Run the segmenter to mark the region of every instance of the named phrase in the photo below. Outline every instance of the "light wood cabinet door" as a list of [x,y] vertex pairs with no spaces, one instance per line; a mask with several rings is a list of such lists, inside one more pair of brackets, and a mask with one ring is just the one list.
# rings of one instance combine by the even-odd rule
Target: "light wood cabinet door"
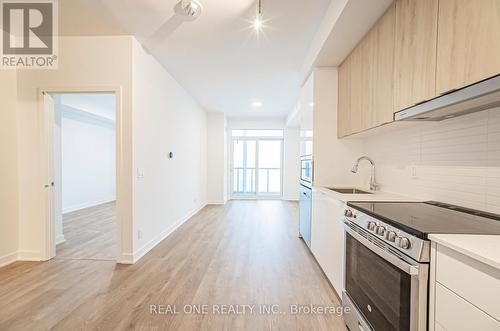
[[498,74],[500,73],[500,0],[439,0],[438,33],[437,62],[437,92],[441,94],[451,90],[463,87]]
[[366,44],[363,40],[353,51],[349,57],[349,77],[348,84],[350,100],[349,105],[349,128],[351,133],[361,132],[369,126],[368,91],[367,70],[366,55]]
[[384,15],[355,48],[339,68],[339,91],[338,114],[338,136],[342,137],[365,130],[393,121],[393,70],[395,27],[395,5],[392,5]]
[[350,119],[349,115],[350,103],[350,90],[349,85],[350,83],[349,58],[345,58],[347,59],[339,66],[338,73],[338,104],[337,109],[338,113],[337,122],[337,134],[338,138],[344,137],[352,133],[350,126]]
[[438,22],[438,0],[397,0],[396,5],[395,52],[394,63],[394,106],[396,112],[436,96],[436,57]]
[[394,70],[395,30],[395,6],[393,3],[389,8],[384,15],[372,29],[365,39],[366,46],[363,59],[365,67],[363,68],[368,71],[363,76],[366,86],[365,93],[368,92],[368,104],[365,123],[363,128],[364,130],[382,125],[393,121],[394,108],[393,99],[394,87],[393,82]]

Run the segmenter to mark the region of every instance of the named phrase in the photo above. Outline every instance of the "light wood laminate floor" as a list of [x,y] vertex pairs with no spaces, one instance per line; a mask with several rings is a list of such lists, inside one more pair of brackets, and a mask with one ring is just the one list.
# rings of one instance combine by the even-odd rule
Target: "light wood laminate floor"
[[116,261],[116,202],[112,202],[68,213],[63,215],[63,231],[66,242],[57,245],[56,250],[56,258],[71,259],[98,259]]
[[[337,306],[339,302],[314,260],[301,240],[297,238],[298,220],[298,203],[277,201],[231,201],[225,206],[208,206],[187,222],[134,265],[116,265],[113,261],[53,259],[47,262],[18,262],[0,269],[0,330],[209,330],[346,330],[340,316],[329,314],[291,314],[290,304]],[[212,311],[219,304],[246,304],[250,305],[273,304],[279,305],[280,314],[260,314],[256,307],[253,314],[217,314]],[[175,305],[178,314],[150,314],[151,305]],[[186,314],[182,311],[187,304],[208,305],[208,313]]]

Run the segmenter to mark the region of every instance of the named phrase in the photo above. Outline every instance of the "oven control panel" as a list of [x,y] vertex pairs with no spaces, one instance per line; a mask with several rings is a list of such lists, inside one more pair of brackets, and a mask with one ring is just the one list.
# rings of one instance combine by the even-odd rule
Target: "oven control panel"
[[366,227],[368,231],[370,231],[383,238],[390,242],[395,243],[399,247],[403,249],[411,249],[411,244],[410,239],[403,234],[399,231],[390,229],[385,225],[381,225],[380,222],[374,221],[369,221]]
[[385,242],[396,248],[405,254],[420,262],[428,262],[430,255],[430,245],[429,241],[421,239],[395,227],[352,208],[347,208],[344,213],[347,220],[354,223]]

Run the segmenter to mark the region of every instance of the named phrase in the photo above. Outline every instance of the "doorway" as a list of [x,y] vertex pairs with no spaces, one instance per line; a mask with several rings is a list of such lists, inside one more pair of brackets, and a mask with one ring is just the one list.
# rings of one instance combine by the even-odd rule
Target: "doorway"
[[231,134],[232,138],[232,146],[231,177],[232,197],[237,199],[246,198],[281,198],[282,194],[282,184],[283,142],[283,130],[232,130]]
[[52,92],[43,94],[45,121],[46,144],[48,152],[48,189],[47,203],[48,233],[47,246],[49,250],[47,259],[53,258],[68,259],[118,260],[119,244],[117,213],[117,130],[117,97],[115,92]]

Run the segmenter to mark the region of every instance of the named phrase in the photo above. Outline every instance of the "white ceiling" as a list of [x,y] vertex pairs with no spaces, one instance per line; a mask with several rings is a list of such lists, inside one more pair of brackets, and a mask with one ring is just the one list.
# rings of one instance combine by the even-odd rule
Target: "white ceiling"
[[[168,70],[174,77],[206,110],[223,112],[232,117],[262,116],[283,117],[292,109],[298,97],[300,85],[299,73],[307,52],[325,11],[332,0],[264,0],[264,19],[268,20],[259,39],[251,27],[251,21],[255,16],[256,0],[199,0],[203,6],[203,14],[194,22],[179,22],[178,17],[174,17],[174,7],[179,0],[62,0],[60,27],[64,34],[102,34],[108,30],[116,34],[130,33],[135,35]],[[81,13],[89,14],[93,11],[97,13],[92,18],[92,27],[87,27]],[[252,106],[253,101],[261,101],[263,105],[259,109]],[[163,24],[167,23],[161,31],[150,38]],[[100,32],[95,27],[100,27]]]
[[385,12],[393,0],[333,0],[330,5],[324,16],[316,34],[312,42],[300,73],[301,81],[305,81],[314,67],[335,67],[339,66],[352,50]]

